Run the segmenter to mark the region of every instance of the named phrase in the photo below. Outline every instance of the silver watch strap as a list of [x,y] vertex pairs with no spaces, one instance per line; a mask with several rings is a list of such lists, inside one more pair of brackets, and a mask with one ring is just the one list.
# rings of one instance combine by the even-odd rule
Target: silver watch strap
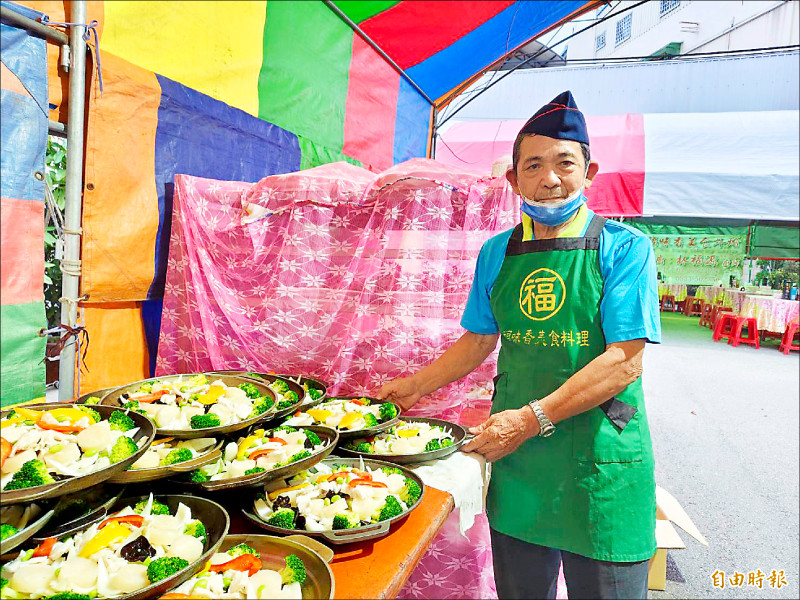
[[538,436],[545,437],[549,437],[555,431],[555,427],[553,424],[544,412],[540,405],[538,400],[534,400],[528,403],[535,415],[540,425],[540,430]]

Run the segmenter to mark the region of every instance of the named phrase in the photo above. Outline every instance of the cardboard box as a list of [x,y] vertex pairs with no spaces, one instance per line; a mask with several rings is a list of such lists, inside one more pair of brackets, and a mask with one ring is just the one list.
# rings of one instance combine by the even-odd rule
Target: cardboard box
[[657,505],[656,522],[656,532],[657,552],[650,560],[648,572],[648,589],[657,590],[664,590],[666,582],[666,560],[668,550],[685,549],[686,547],[673,524],[677,525],[704,546],[708,546],[708,542],[699,531],[678,501],[663,488],[656,486],[656,501]]

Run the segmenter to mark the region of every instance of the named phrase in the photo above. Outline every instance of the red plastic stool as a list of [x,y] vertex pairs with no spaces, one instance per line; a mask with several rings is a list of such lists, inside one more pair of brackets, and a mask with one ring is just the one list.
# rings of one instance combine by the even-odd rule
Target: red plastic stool
[[677,301],[675,304],[675,312],[684,312],[684,308],[687,301],[685,299],[681,301]]
[[[735,347],[742,343],[750,344],[754,345],[757,350],[760,346],[759,333],[756,319],[751,317],[738,317],[733,334],[729,338],[728,343]],[[747,337],[742,337],[742,331],[747,328]]]
[[662,311],[666,311],[675,312],[676,306],[674,295],[665,294],[661,299],[660,310]]
[[718,341],[723,338],[729,338],[732,336],[738,320],[740,316],[730,313],[724,313],[718,319],[714,329],[713,337],[713,341]]
[[[795,337],[800,335],[800,326],[796,320],[788,324],[782,338],[779,350],[785,354],[788,355],[790,351],[800,351],[800,344],[793,343]],[[798,340],[800,343],[800,338]]]
[[716,328],[717,323],[724,313],[729,313],[733,311],[732,307],[721,306],[717,306],[713,317],[712,330]]
[[696,298],[692,296],[687,296],[685,303],[683,312],[687,316],[701,316],[703,309],[704,301]]
[[716,312],[716,306],[710,303],[705,303],[703,306],[702,313],[699,321],[699,325],[705,327],[712,327],[713,320]]

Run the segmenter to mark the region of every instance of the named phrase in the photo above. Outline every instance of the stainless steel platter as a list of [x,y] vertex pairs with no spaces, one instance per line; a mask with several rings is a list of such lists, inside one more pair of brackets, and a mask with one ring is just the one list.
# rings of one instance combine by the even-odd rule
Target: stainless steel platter
[[[39,505],[40,513],[28,522],[24,528],[18,530],[15,534],[0,541],[0,553],[4,554],[11,551],[27,541],[47,524],[55,514],[58,500],[47,500],[36,503],[26,503],[27,506],[21,504],[17,505],[20,510],[24,510],[29,506],[33,504]],[[5,510],[12,509],[14,505],[2,507]]]
[[242,512],[249,521],[259,527],[271,532],[281,534],[299,534],[315,537],[319,537],[332,544],[338,545],[378,538],[387,535],[392,524],[403,519],[421,503],[425,490],[425,485],[419,476],[407,468],[383,461],[352,458],[343,458],[333,457],[321,462],[328,466],[344,465],[352,467],[368,466],[373,469],[386,467],[399,469],[406,476],[416,481],[422,491],[416,503],[394,518],[368,525],[349,529],[335,530],[329,530],[317,532],[276,527],[265,522],[258,514],[255,509],[256,493],[251,493],[244,500],[242,506]]
[[[244,429],[258,423],[276,418],[275,405],[267,411],[251,418],[226,425],[196,429],[172,429],[158,428],[156,432],[158,436],[167,436],[179,439],[191,439],[201,437],[213,437]],[[153,381],[170,382],[178,379],[191,377],[200,373],[173,375],[151,378],[128,384],[114,389],[103,397],[101,404],[112,406],[120,406],[126,401],[122,399],[122,394],[129,394],[137,391],[142,384]],[[213,376],[229,386],[237,387],[243,383],[252,383],[265,395],[269,396],[275,402],[276,397],[273,391],[266,385],[257,381],[236,376],[223,374]],[[202,373],[207,376],[212,373]]]
[[294,535],[285,537],[257,534],[227,535],[217,551],[223,552],[239,544],[247,544],[259,553],[263,568],[279,571],[284,566],[286,556],[293,554],[302,560],[306,570],[307,577],[302,586],[302,599],[330,600],[334,597],[335,589],[334,576],[328,564],[333,556],[333,552],[323,544],[303,535]]
[[[138,460],[147,449],[155,436],[155,425],[151,420],[141,414],[130,411],[125,411],[139,429],[133,439],[137,442],[144,437],[146,442],[131,456],[106,468],[84,475],[76,477],[69,477],[50,484],[2,492],[0,496],[0,505],[12,504],[60,496],[91,487],[109,479],[113,476]],[[49,403],[45,404],[25,405],[25,409],[40,410],[75,407],[74,404]],[[107,419],[114,412],[122,409],[110,406],[95,405],[91,407],[99,412],[103,419]],[[1,419],[10,411],[6,410],[0,413]]]
[[[466,441],[472,437],[461,425],[440,419],[419,417],[402,417],[398,420],[411,423],[417,422],[426,423],[432,426],[440,426],[454,436],[453,444],[447,447],[421,453],[398,455],[360,452],[346,447],[341,443],[337,449],[337,454],[381,460],[401,464],[411,464],[441,459],[457,451]],[[358,438],[351,438],[347,441],[354,441],[366,436],[358,436]]]
[[315,432],[325,444],[324,448],[311,456],[285,466],[235,478],[203,482],[195,482],[179,481],[180,483],[209,492],[214,492],[239,488],[246,488],[263,485],[271,481],[288,478],[320,462],[332,453],[338,441],[338,433],[332,428],[321,426],[308,426],[306,427],[297,427],[298,430],[305,429]]

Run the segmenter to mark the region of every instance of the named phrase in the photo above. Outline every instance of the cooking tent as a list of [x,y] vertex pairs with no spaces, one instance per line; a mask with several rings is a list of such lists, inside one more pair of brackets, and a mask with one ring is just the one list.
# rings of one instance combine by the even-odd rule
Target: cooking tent
[[[88,22],[96,21],[99,45],[90,38],[92,53],[88,96],[81,253],[81,316],[91,338],[80,386],[85,391],[148,376],[154,370],[171,226],[175,174],[253,182],[263,177],[343,160],[378,171],[427,152],[433,104],[442,105],[467,82],[537,35],[595,6],[598,2],[564,1],[541,3],[514,1],[490,2],[139,2],[87,2]],[[68,104],[68,78],[58,66],[61,57],[58,45],[47,43],[49,117],[64,123]],[[72,22],[68,2],[28,0],[19,3],[45,14],[51,23]],[[43,370],[38,369],[34,389],[43,391]],[[28,271],[38,287],[39,269]],[[4,227],[3,248],[11,247]],[[20,5],[3,1],[4,8]],[[40,318],[34,330],[46,325]]]

